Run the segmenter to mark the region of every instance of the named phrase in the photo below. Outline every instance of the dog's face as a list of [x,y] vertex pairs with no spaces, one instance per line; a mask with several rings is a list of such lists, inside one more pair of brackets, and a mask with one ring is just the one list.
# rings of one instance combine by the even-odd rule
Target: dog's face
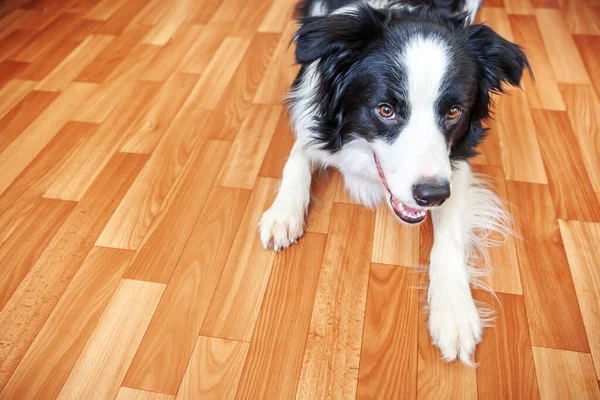
[[390,204],[399,218],[408,223],[417,223],[423,220],[427,209],[441,205],[451,194],[452,161],[473,157],[475,147],[484,136],[482,120],[488,117],[491,92],[500,92],[502,83],[518,85],[524,68],[528,66],[527,59],[518,46],[503,39],[484,25],[465,25],[463,17],[457,17],[429,10],[413,11],[390,10],[380,11],[367,7],[359,7],[339,14],[306,19],[296,35],[298,61],[306,65],[318,60],[316,66],[320,87],[314,98],[319,112],[315,135],[326,150],[336,151],[349,141],[360,140],[368,143],[383,184],[390,193]]

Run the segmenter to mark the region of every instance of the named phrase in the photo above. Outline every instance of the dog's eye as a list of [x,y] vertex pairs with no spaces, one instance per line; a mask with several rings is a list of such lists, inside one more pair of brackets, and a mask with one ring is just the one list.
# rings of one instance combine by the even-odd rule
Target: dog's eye
[[455,106],[453,106],[449,111],[446,117],[447,117],[448,120],[454,120],[458,119],[461,115],[462,114],[462,110],[459,108]]
[[386,119],[390,119],[394,117],[395,116],[395,112],[393,108],[388,104],[381,104],[377,107],[377,111],[382,118]]

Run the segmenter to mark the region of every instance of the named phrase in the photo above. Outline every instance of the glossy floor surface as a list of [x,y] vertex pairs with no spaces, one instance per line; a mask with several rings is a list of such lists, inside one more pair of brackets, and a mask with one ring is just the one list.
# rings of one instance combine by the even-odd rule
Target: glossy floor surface
[[280,254],[264,250],[258,240],[256,221],[272,200],[292,138],[281,99],[297,70],[288,44],[296,25],[292,20],[293,0],[41,0],[2,2],[0,28],[0,399],[200,399],[204,398],[301,399],[347,398],[558,399],[600,398],[600,64],[600,4],[591,0],[487,0],[480,17],[505,37],[524,45],[537,77],[497,102],[498,114],[474,168],[493,177],[496,190],[509,203],[522,239],[512,239],[491,254],[497,273],[487,280],[497,293],[501,306],[483,291],[475,297],[495,307],[495,327],[486,330],[476,354],[477,368],[442,363],[426,331],[422,269],[431,247],[431,224],[413,228],[397,224],[386,208],[371,211],[351,203],[336,172],[313,185],[319,202],[310,211],[307,234],[298,243]]

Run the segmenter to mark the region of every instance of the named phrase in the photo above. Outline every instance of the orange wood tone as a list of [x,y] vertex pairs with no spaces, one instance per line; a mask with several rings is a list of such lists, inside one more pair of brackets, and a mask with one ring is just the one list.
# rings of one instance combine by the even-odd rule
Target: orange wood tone
[[417,354],[414,350],[418,342],[418,327],[419,299],[422,292],[418,289],[419,275],[416,269],[379,264],[372,264],[369,280],[364,331],[363,335],[357,393],[357,398],[415,398],[417,390]]
[[69,399],[166,400],[216,398],[372,398],[411,399],[600,398],[600,252],[600,10],[593,0],[486,0],[477,18],[503,37],[520,45],[528,56],[536,79],[524,73],[520,88],[508,88],[505,95],[495,95],[489,133],[472,162],[474,172],[483,174],[515,219],[516,236],[488,251],[494,272],[480,279],[498,295],[475,289],[474,298],[494,316],[476,352],[477,369],[442,361],[427,328],[427,266],[434,238],[431,217],[417,228],[399,223],[385,204],[373,211],[354,203],[338,170],[315,171],[304,237],[280,253],[262,249],[257,223],[274,198],[294,139],[284,99],[297,73],[292,39],[298,25],[295,0],[0,0],[0,400]]
[[[498,293],[500,304],[495,313],[496,317],[493,321],[493,327],[485,332],[483,341],[477,349],[476,360],[479,364],[476,370],[478,397],[482,399],[496,399],[519,398],[528,399],[539,398],[538,387],[524,301],[522,296]],[[485,302],[489,306],[495,306],[495,299],[488,293],[479,293],[474,297],[479,301]]]
[[[204,211],[200,216],[167,287],[144,339],[140,346],[124,381],[124,385],[165,393],[176,394],[191,356],[195,343],[226,261],[227,256],[248,200],[249,193],[245,190],[218,188],[212,190]],[[173,338],[172,342],[163,340],[167,336]]]
[[[600,222],[600,206],[594,201],[595,195],[587,174],[582,163],[582,157],[577,144],[577,139],[572,131],[569,119],[565,112],[534,110],[532,112],[538,132],[538,138],[544,159],[554,206],[558,218],[586,221]],[[574,186],[573,182],[582,183]]]
[[234,398],[247,354],[249,343],[212,337],[199,336],[176,399],[219,398]]
[[319,278],[326,240],[326,235],[307,233],[303,239],[303,246],[294,246],[289,252],[281,253],[276,259],[263,302],[237,392],[237,398],[294,398],[300,375],[300,370]]
[[180,180],[174,186],[139,248],[131,264],[125,274],[126,278],[166,283],[168,282],[193,228],[209,195],[218,172],[225,159],[230,146],[225,142],[210,141],[198,144],[187,165]]
[[510,209],[515,218],[523,239],[516,242],[526,307],[532,344],[538,346],[585,352],[590,352],[566,255],[562,243],[550,192],[546,185],[507,181],[507,190],[511,205]]
[[[334,204],[330,231],[325,251],[315,302],[297,393],[297,398],[313,399],[336,395],[343,397],[353,397],[357,389],[358,372],[360,357],[360,345],[364,322],[364,313],[369,275],[370,260],[369,251],[372,247],[375,216],[373,212],[362,207],[352,205]],[[345,245],[350,236],[353,246]]]
[[64,294],[19,365],[2,393],[4,397],[25,399],[42,397],[53,398],[57,396],[71,371],[100,317],[118,285],[122,274],[133,253],[123,250],[95,247],[91,251]]

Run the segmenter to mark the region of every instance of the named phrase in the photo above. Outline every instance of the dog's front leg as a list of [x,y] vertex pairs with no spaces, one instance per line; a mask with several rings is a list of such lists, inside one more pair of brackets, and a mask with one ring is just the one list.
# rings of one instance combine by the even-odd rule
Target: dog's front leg
[[312,175],[311,162],[305,151],[305,142],[297,139],[293,147],[283,170],[281,185],[275,200],[272,205],[263,215],[259,223],[261,241],[266,249],[271,248],[278,251],[287,247],[303,235],[305,224],[305,217],[310,200],[310,191]]
[[473,365],[471,357],[482,336],[482,322],[471,294],[467,252],[473,227],[473,181],[472,172],[467,162],[461,162],[453,173],[452,184],[452,196],[438,209],[431,210],[434,229],[434,242],[430,258],[428,301],[429,305],[429,328],[433,343],[440,348],[443,358],[447,361],[458,359],[467,365]]

